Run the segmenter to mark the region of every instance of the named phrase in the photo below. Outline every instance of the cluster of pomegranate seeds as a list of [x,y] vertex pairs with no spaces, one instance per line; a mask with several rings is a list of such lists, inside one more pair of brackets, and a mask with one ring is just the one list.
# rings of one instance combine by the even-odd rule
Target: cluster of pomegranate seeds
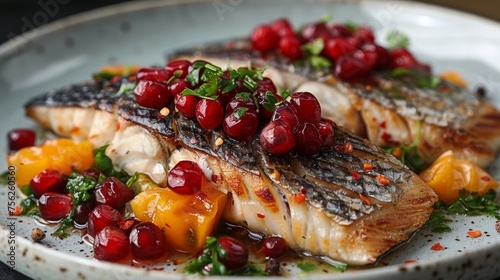
[[332,122],[321,118],[321,108],[317,99],[310,92],[297,92],[291,95],[291,102],[283,101],[275,110],[270,123],[265,126],[262,131],[260,137],[260,143],[266,150],[272,154],[283,154],[295,149],[300,155],[313,155],[317,153],[322,146],[333,146],[334,132]]
[[9,151],[16,151],[20,149],[34,145],[36,139],[34,131],[33,131],[29,129],[16,129],[9,131],[7,134],[7,139]]
[[[311,59],[311,65],[319,70],[330,68],[335,75],[344,80],[351,80],[368,76],[373,70],[403,68],[408,69],[419,68],[430,72],[430,67],[417,61],[405,47],[399,47],[389,50],[377,44],[372,30],[366,26],[355,26],[351,24],[329,24],[325,22],[315,22],[307,24],[298,32],[294,31],[290,22],[286,19],[279,19],[269,24],[261,24],[254,28],[250,35],[251,44],[253,49],[264,53],[275,51],[293,61],[319,56],[330,61],[315,64]],[[311,54],[311,46],[320,47]]]

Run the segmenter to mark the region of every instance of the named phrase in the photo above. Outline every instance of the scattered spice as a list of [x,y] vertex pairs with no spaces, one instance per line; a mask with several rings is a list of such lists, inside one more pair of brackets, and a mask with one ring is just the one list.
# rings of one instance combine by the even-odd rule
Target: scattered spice
[[371,203],[369,199],[365,196],[363,194],[359,193],[360,198],[362,199],[365,204],[370,205],[371,205]]
[[347,153],[352,153],[353,149],[352,143],[350,142],[346,142],[345,145],[345,150],[343,150]]
[[416,262],[418,261],[414,260],[408,260],[404,261],[405,266],[407,264],[417,263]]
[[438,242],[439,243],[435,243],[431,248],[431,250],[436,251],[440,251],[444,250],[444,247]]
[[272,178],[277,180],[281,178],[281,174],[275,169],[271,175],[271,179]]
[[296,194],[295,197],[295,201],[298,203],[303,203],[305,201],[306,195],[302,193],[298,193],[300,194]]
[[168,116],[170,114],[170,110],[166,107],[162,108],[160,111],[160,115],[164,116]]
[[223,144],[224,140],[222,138],[218,137],[215,142],[216,147],[217,146],[221,146]]
[[364,171],[368,171],[373,169],[373,165],[369,163],[366,163],[366,161],[363,165],[363,167]]
[[379,183],[383,185],[387,185],[390,184],[390,180],[388,178],[381,174],[382,175],[377,175],[377,179]]
[[258,212],[257,215],[257,217],[261,218],[265,218],[265,214]]
[[358,172],[356,171],[352,171],[352,176],[354,180],[359,180],[360,178],[360,176]]
[[32,229],[32,235],[31,237],[34,242],[38,242],[42,241],[45,237],[46,236],[44,232],[39,228],[37,227]]
[[467,234],[469,237],[474,238],[480,237],[482,234],[483,233],[479,230],[474,230],[476,231],[468,231]]
[[400,159],[402,155],[402,151],[401,148],[398,147],[393,150],[395,151],[392,151],[392,155],[399,159]]

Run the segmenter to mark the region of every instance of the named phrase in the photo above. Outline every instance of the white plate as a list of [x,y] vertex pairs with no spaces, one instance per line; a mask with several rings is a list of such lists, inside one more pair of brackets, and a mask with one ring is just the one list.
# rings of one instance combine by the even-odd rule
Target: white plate
[[[65,19],[35,30],[0,46],[0,110],[2,119],[0,135],[5,135],[8,130],[19,127],[36,127],[33,123],[23,116],[23,103],[30,97],[55,87],[85,80],[105,63],[163,64],[165,51],[193,44],[245,35],[258,23],[271,21],[279,17],[289,17],[295,25],[318,19],[326,13],[332,14],[334,19],[341,22],[350,21],[368,24],[375,28],[379,36],[395,28],[411,36],[411,47],[422,60],[430,62],[437,72],[451,69],[460,70],[473,86],[481,84],[489,89],[489,97],[498,106],[500,102],[500,62],[500,26],[496,23],[477,17],[441,8],[409,2],[363,1],[275,1],[212,0],[208,1],[140,1],[114,6]],[[381,267],[371,269],[329,274],[319,272],[312,275],[315,279],[396,279],[465,278],[491,279],[500,275],[500,234],[494,230],[495,219],[483,217],[460,217],[452,224],[453,230],[450,234],[431,234],[426,231],[419,232],[412,241],[383,259]],[[167,266],[165,271],[151,271],[92,260],[91,248],[84,244],[79,244],[77,236],[62,241],[48,237],[42,245],[32,243],[29,238],[32,229],[35,225],[32,219],[19,217],[10,221],[7,215],[8,187],[1,187],[0,192],[0,260],[5,263],[11,258],[7,254],[15,254],[15,268],[36,279],[147,279],[182,278],[183,274],[175,271],[175,265]],[[497,160],[490,169],[495,179],[500,179],[500,165]],[[466,232],[472,229],[482,231],[484,236],[474,239],[468,238]],[[442,251],[431,251],[430,246],[439,241],[446,249]],[[14,238],[10,238],[9,222],[13,222]],[[6,170],[6,163],[1,161],[0,170]],[[416,260],[416,263],[404,264],[405,260]],[[10,249],[14,239],[16,247]]]

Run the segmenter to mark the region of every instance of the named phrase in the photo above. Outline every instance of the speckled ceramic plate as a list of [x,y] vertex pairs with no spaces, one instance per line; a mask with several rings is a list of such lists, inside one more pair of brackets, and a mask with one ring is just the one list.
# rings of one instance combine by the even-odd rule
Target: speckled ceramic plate
[[[351,21],[371,25],[380,35],[396,28],[410,35],[413,49],[422,60],[429,61],[437,72],[452,69],[461,71],[472,85],[482,85],[487,88],[494,103],[500,107],[500,25],[474,16],[440,8],[408,2],[364,1],[289,1],[212,0],[208,1],[139,1],[111,7],[72,17],[34,30],[0,46],[0,112],[1,116],[0,135],[4,135],[11,128],[36,126],[24,117],[22,105],[29,97],[52,88],[84,80],[106,63],[132,63],[145,65],[163,62],[165,51],[204,42],[247,34],[257,23],[270,21],[283,16],[289,17],[296,25],[319,18],[328,12],[338,21]],[[453,232],[446,234],[431,234],[423,229],[411,241],[382,259],[379,266],[362,270],[349,270],[343,273],[317,271],[310,274],[313,279],[420,279],[492,279],[500,275],[500,234],[494,230],[495,220],[484,217],[471,218],[458,216],[452,224]],[[37,225],[32,219],[7,217],[8,203],[12,202],[7,185],[0,188],[0,260],[36,279],[158,279],[186,277],[172,264],[163,265],[160,272],[92,260],[92,249],[76,235],[62,241],[49,236],[39,245],[29,240],[31,229]],[[500,179],[500,163],[497,159],[489,170],[496,179]],[[474,239],[468,238],[466,233],[470,230],[482,230],[483,236]],[[444,247],[444,251],[433,251],[429,248],[438,241]],[[284,270],[299,271],[289,264]],[[6,163],[1,161],[0,170],[7,169]],[[48,234],[54,229],[45,227]],[[295,277],[305,277],[301,273]]]

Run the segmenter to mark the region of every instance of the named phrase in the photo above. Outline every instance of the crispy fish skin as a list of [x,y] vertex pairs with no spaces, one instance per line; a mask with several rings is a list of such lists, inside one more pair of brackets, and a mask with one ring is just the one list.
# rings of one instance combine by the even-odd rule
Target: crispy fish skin
[[230,65],[234,68],[248,65],[248,60],[257,66],[271,66],[264,75],[272,79],[279,87],[297,91],[308,91],[313,92],[322,105],[323,116],[331,119],[362,137],[366,137],[375,144],[381,146],[389,146],[410,145],[420,136],[417,149],[420,156],[426,163],[432,163],[439,155],[448,150],[453,150],[456,157],[472,161],[484,168],[492,161],[500,147],[500,111],[482,96],[442,80],[438,89],[418,88],[410,83],[391,78],[381,74],[376,77],[380,83],[380,88],[368,87],[362,84],[352,84],[340,81],[330,73],[313,69],[307,64],[301,66],[293,65],[286,59],[276,54],[267,54],[264,60],[258,52],[252,50],[247,39],[224,41],[176,51],[169,54],[167,59],[177,59],[182,58],[191,60],[202,59],[224,67]]
[[[382,255],[407,239],[426,222],[437,199],[436,194],[413,173],[397,160],[366,140],[358,137],[340,126],[335,128],[336,146],[322,148],[316,156],[308,157],[290,155],[282,156],[272,156],[263,150],[257,139],[247,142],[236,141],[217,131],[205,131],[194,122],[177,113],[161,116],[158,111],[138,106],[130,96],[115,96],[120,84],[106,85],[91,84],[95,94],[85,94],[86,88],[82,86],[74,86],[51,92],[27,103],[26,107],[27,115],[45,127],[61,135],[78,139],[89,139],[97,148],[102,142],[109,143],[106,153],[117,167],[131,173],[136,171],[148,174],[159,184],[165,186],[167,172],[180,160],[191,160],[196,162],[215,178],[219,189],[232,196],[223,213],[224,219],[263,234],[282,236],[290,248],[305,254],[355,265],[363,265],[373,263]],[[113,126],[94,120],[83,120],[70,115],[84,113],[95,119],[103,113]],[[104,136],[100,138],[92,138],[92,131],[102,131]],[[67,114],[66,119],[56,118],[53,112]],[[372,168],[363,168],[368,163]]]

